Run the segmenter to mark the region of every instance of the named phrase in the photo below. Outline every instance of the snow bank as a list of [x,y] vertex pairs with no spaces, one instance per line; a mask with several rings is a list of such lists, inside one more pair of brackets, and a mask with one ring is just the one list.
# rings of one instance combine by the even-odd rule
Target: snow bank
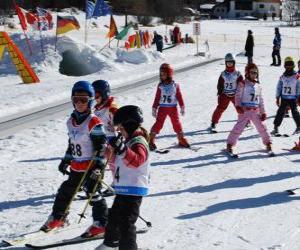
[[129,63],[136,64],[147,63],[155,60],[164,58],[164,56],[159,52],[152,51],[148,51],[144,49],[133,49],[128,51],[120,49],[119,48],[116,52],[117,57],[119,61],[123,62],[124,61]]

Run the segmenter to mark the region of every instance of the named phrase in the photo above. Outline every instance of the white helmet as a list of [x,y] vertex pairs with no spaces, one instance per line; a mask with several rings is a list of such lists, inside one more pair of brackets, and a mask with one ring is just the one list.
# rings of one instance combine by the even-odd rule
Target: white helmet
[[225,56],[225,62],[235,62],[235,58],[233,54],[231,53],[227,53]]

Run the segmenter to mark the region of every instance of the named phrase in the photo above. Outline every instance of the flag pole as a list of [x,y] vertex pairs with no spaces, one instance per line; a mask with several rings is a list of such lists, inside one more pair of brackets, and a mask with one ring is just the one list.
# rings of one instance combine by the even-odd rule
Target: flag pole
[[30,53],[30,56],[32,56],[33,52],[32,54],[32,49],[30,45],[28,37],[24,29],[22,29],[24,34],[27,46]]
[[[29,40],[24,28],[23,27],[22,23],[21,26],[21,27],[23,31],[25,38],[28,49],[30,53],[30,56],[32,56],[32,49],[30,45]],[[13,3],[15,8],[17,12],[20,23],[21,23],[23,22],[20,20],[19,13],[17,9],[17,5],[15,0],[13,0]],[[20,11],[20,8],[19,9]],[[4,26],[5,28],[5,25]]]
[[41,27],[39,27],[40,38],[41,50],[44,56],[45,56],[43,47],[42,34]]
[[58,20],[58,16],[57,14],[57,19],[56,32],[55,42],[55,46],[54,47],[56,52],[57,46],[58,34],[57,34]]
[[[105,49],[109,44],[111,42],[116,39],[115,38],[115,37],[111,40],[109,40],[111,41],[107,43],[97,52],[99,53]],[[118,39],[118,41],[119,41],[119,40]]]

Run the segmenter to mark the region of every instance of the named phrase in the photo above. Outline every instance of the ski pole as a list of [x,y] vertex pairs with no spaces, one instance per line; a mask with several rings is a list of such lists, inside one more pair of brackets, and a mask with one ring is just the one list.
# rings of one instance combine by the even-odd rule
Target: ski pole
[[68,204],[65,210],[64,209],[64,213],[65,215],[68,211],[76,195],[81,187],[82,184],[86,176],[94,162],[94,160],[98,152],[99,151],[95,151],[93,155],[91,160],[90,161],[86,170],[80,180],[71,198],[71,199]]
[[152,223],[150,221],[146,221],[143,217],[139,215],[139,218],[146,223],[147,227],[152,227]]
[[105,168],[106,168],[112,156],[112,152],[107,159],[103,168],[100,173],[96,182],[92,190],[92,192],[93,193],[89,194],[89,197],[86,203],[82,212],[83,213],[78,214],[80,218],[79,219],[78,224],[80,223],[82,218],[86,218],[85,216],[85,212],[89,204],[93,197],[96,192],[98,185],[101,183],[106,184],[104,185],[108,186],[107,184],[103,182]]

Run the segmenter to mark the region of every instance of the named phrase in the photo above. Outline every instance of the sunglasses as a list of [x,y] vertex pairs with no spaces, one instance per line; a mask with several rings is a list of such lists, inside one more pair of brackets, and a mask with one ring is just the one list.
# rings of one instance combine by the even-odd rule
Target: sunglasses
[[72,102],[76,104],[77,103],[86,104],[91,100],[93,99],[87,96],[73,96],[72,98]]

